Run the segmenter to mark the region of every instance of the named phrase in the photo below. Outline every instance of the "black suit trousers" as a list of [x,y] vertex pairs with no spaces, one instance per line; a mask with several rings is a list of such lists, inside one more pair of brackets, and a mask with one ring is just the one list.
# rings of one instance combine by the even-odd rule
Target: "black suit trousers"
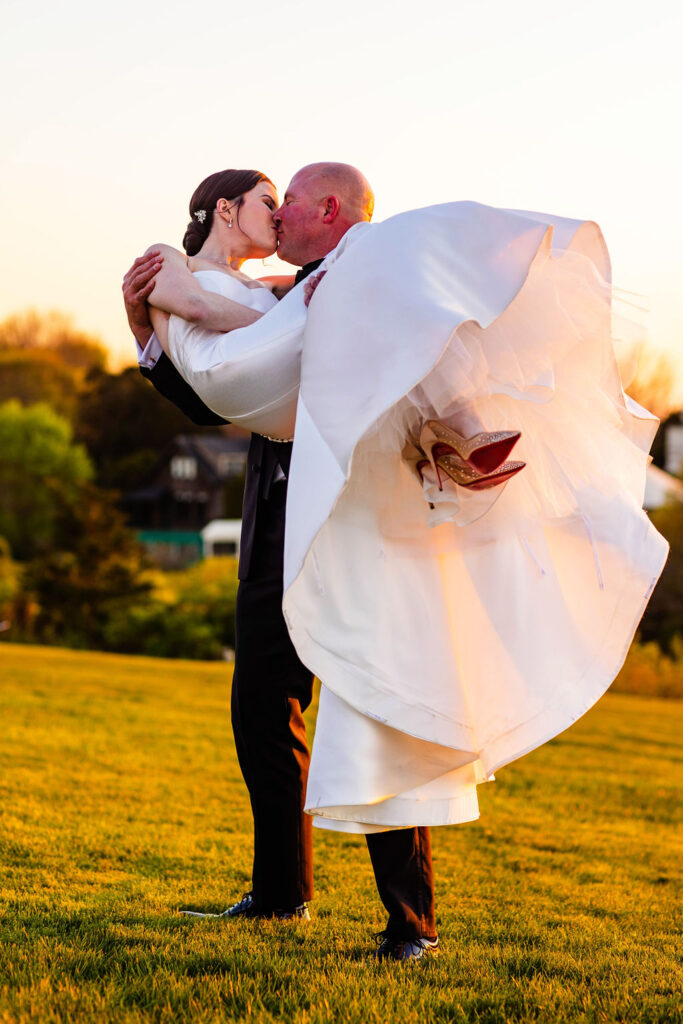
[[239,763],[249,792],[254,821],[254,853],[252,887],[255,903],[265,910],[292,909],[313,897],[312,819],[303,812],[310,759],[303,716],[312,699],[313,675],[299,659],[289,637],[282,610],[282,567],[286,486],[284,482],[272,484],[269,499],[260,501],[249,577],[239,582],[236,612],[236,650],[232,692],[232,723]]
[[[232,722],[238,756],[250,797],[254,819],[253,895],[257,904],[264,909],[290,909],[310,899],[313,892],[312,842],[312,819],[303,812],[310,759],[303,716],[312,699],[313,675],[299,659],[289,636],[282,611],[282,588],[286,486],[284,481],[270,485],[269,496],[258,503],[248,577],[240,581],[237,600],[236,655],[232,697]],[[381,900],[389,915],[388,932],[396,937],[434,936],[434,899],[429,829],[416,828],[367,835],[367,843]]]

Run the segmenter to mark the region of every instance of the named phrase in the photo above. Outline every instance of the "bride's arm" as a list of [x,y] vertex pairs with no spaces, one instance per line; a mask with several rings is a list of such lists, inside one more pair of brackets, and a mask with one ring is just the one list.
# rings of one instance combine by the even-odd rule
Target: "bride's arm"
[[[155,279],[155,286],[148,299],[149,306],[165,312],[174,314],[191,323],[200,325],[206,329],[223,333],[250,325],[260,319],[263,314],[218,294],[204,290],[188,268],[186,256],[170,246],[161,244],[150,247],[147,251],[160,252],[163,259],[162,265]],[[157,330],[153,316],[151,321]]]

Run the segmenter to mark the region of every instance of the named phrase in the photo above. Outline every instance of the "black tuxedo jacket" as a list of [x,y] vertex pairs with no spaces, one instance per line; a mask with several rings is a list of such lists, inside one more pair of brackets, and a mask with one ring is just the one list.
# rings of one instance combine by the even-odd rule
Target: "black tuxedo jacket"
[[[260,504],[269,498],[270,490],[279,465],[287,479],[292,449],[292,442],[274,442],[253,432],[248,452],[242,515],[242,527],[238,575],[241,580],[248,579],[254,561],[253,556],[259,509]],[[163,352],[153,368],[140,367],[141,372],[161,394],[180,408],[197,425],[215,426],[229,422],[209,409],[180,374],[167,356]],[[305,265],[299,270],[295,278],[296,285],[321,264],[322,258]]]

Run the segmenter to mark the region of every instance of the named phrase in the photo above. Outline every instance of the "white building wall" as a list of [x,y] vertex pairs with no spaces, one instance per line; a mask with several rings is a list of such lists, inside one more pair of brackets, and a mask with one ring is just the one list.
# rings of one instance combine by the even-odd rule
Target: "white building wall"
[[216,519],[208,523],[201,532],[203,547],[204,557],[213,557],[219,555],[230,555],[239,558],[239,549],[242,521],[238,519]]

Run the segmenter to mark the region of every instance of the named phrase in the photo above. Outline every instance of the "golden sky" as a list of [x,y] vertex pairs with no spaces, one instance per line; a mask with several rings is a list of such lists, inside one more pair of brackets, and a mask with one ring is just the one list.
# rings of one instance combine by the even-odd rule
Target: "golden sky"
[[683,349],[683,314],[680,303],[683,155],[681,139],[683,11],[674,0],[578,0],[560,5],[538,0],[426,0],[422,3],[346,0],[343,5],[305,2],[236,4],[206,0],[191,4],[157,0],[119,0],[109,11],[84,0],[2,2],[3,39],[0,174],[6,240],[1,258],[0,318],[29,306],[71,312],[79,326],[101,336],[118,362],[133,357],[120,297],[121,276],[134,257],[154,240],[181,244],[190,194],[203,176],[226,167],[256,167],[267,172],[282,190],[299,165],[334,158],[356,164],[368,175],[377,195],[376,220],[412,207],[460,199],[598,220],[611,250],[616,284],[649,297],[651,342],[677,357]]

